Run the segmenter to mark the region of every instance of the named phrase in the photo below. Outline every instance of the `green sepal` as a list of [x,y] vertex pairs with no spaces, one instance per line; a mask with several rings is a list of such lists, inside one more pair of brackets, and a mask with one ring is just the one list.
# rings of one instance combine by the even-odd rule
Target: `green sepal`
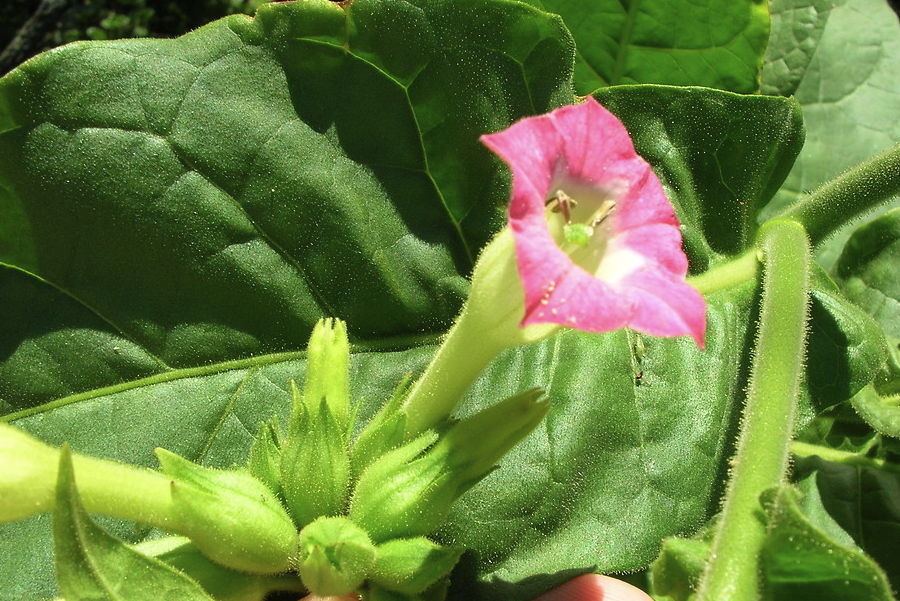
[[376,549],[365,532],[345,517],[321,517],[304,528],[300,534],[300,557],[298,570],[305,585],[313,595],[322,597],[347,595],[360,586],[366,578],[376,559]]
[[375,416],[360,433],[354,442],[351,454],[351,477],[356,480],[367,467],[384,454],[401,446],[405,443],[406,424],[406,415],[399,410],[412,383],[412,374],[408,372],[395,389],[391,399]]
[[321,516],[334,516],[343,514],[346,505],[350,482],[349,457],[341,425],[334,417],[328,404],[323,398],[314,412],[307,404],[292,381],[292,389],[294,400],[294,413],[288,438],[283,445],[281,461],[281,488],[288,508],[298,528],[302,528]]
[[367,531],[374,541],[381,542],[393,538],[401,538],[425,535],[439,526],[453,502],[455,490],[446,491],[447,486],[452,488],[452,479],[445,472],[446,465],[443,458],[425,451],[435,443],[438,437],[434,431],[427,431],[417,438],[399,448],[385,454],[365,470],[355,488],[350,508],[350,518]]
[[278,496],[282,496],[281,485],[281,444],[277,429],[277,421],[274,417],[271,422],[262,423],[258,429],[254,442],[250,450],[247,467],[250,474],[265,484]]
[[537,388],[515,396],[454,424],[434,442],[435,434],[425,434],[400,448],[386,454],[370,466],[360,477],[352,498],[350,512],[351,519],[365,529],[376,542],[427,535],[442,524],[455,500],[491,471],[501,457],[526,436],[542,421],[550,405],[539,400],[543,393]]
[[172,499],[180,533],[187,535],[210,559],[230,568],[251,573],[272,574],[283,572],[290,567],[297,549],[297,534],[294,524],[275,495],[265,484],[243,471],[211,469],[197,465],[159,447],[156,451],[163,473],[172,478],[171,489]]
[[177,599],[185,601],[213,601],[200,585],[179,571],[161,561],[144,555],[104,531],[86,514],[77,490],[71,454],[68,445],[64,444],[60,450],[53,528],[57,580],[60,590],[67,601],[118,601],[124,599],[131,601],[155,601],[159,599]]
[[416,595],[422,593],[437,582],[448,576],[458,561],[464,550],[460,548],[443,547],[424,537],[407,539],[395,539],[377,546],[378,555],[370,575],[371,582],[386,589],[409,595]]

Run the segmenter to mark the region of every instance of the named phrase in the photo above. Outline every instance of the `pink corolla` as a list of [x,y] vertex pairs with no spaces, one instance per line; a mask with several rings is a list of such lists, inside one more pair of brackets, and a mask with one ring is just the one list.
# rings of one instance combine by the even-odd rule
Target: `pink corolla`
[[617,118],[590,97],[583,104],[561,108],[545,115],[527,118],[498,133],[482,136],[481,140],[510,166],[514,178],[508,219],[515,244],[516,261],[524,290],[525,308],[521,326],[553,323],[593,332],[605,332],[625,327],[656,336],[691,335],[702,349],[706,322],[704,298],[685,281],[688,263],[681,246],[682,238],[674,211],[650,165],[637,155],[626,129]]

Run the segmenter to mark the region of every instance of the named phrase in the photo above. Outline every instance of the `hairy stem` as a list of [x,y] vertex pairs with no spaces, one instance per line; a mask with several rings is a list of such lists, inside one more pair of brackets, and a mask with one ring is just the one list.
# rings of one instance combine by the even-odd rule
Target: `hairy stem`
[[809,270],[811,249],[803,227],[788,220],[775,220],[764,225],[759,232],[758,244],[763,265],[763,282],[760,323],[745,411],[737,450],[710,559],[701,581],[697,601],[754,601],[759,598],[758,567],[759,556],[766,534],[760,498],[762,492],[783,482],[787,470],[795,411],[800,391],[808,313]]
[[798,221],[804,225],[813,246],[817,246],[844,225],[856,217],[877,207],[900,193],[900,143],[887,151],[860,164],[797,201],[777,216]]

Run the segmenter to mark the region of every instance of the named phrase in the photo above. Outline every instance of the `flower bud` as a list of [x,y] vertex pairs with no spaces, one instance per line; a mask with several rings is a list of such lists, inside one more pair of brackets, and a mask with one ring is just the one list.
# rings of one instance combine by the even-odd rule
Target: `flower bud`
[[305,585],[313,595],[322,597],[347,595],[361,585],[367,577],[376,557],[376,549],[364,531],[344,517],[321,517],[301,530],[299,543],[300,559],[298,571]]
[[323,398],[345,437],[349,434],[350,409],[349,388],[349,347],[346,324],[338,319],[324,319],[319,321],[313,331],[307,347],[307,372],[303,394],[306,408],[315,410]]
[[463,553],[463,549],[443,547],[424,537],[391,540],[377,547],[377,558],[370,575],[370,581],[378,586],[407,595],[418,595],[443,578],[447,577]]
[[539,401],[542,391],[535,389],[510,398],[455,424],[436,440],[436,434],[427,432],[411,442],[382,456],[364,471],[353,494],[350,511],[351,519],[367,531],[374,541],[380,542],[395,538],[408,538],[426,535],[441,525],[457,498],[491,471],[500,458],[533,430],[546,414],[550,404]]
[[287,505],[296,524],[301,528],[321,516],[335,516],[344,513],[350,482],[350,462],[347,442],[350,428],[349,393],[349,347],[345,325],[341,320],[319,320],[314,330],[308,346],[308,362],[305,386],[302,396],[292,382],[293,406],[288,436],[283,445],[280,464],[281,488]]
[[196,465],[164,449],[155,449],[162,471],[171,478],[171,495],[179,532],[187,535],[206,556],[224,566],[251,573],[271,574],[287,571],[297,550],[297,533],[293,523],[275,496],[266,485],[244,472],[217,470]]
[[281,461],[281,488],[288,507],[296,525],[302,528],[321,516],[335,516],[344,513],[349,486],[349,456],[340,425],[325,402],[321,402],[317,411],[303,410],[304,404],[297,389],[293,386],[296,415],[292,418],[291,433],[283,445]]

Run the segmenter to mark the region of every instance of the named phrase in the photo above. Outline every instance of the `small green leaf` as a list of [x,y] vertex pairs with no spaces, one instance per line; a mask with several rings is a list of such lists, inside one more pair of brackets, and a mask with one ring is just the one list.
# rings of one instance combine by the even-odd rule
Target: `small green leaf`
[[670,538],[663,542],[661,553],[652,566],[652,578],[653,594],[662,596],[673,601],[689,601],[695,592],[704,569],[707,564],[711,547],[710,541],[696,538],[692,539]]
[[168,598],[190,601],[213,601],[198,584],[175,569],[160,561],[143,555],[107,533],[94,523],[84,510],[79,499],[68,445],[63,445],[60,454],[56,507],[53,518],[53,527],[56,555],[56,569],[59,586],[67,601],[155,601]]
[[772,491],[768,501],[769,533],[762,557],[764,588],[773,601],[856,601],[862,599],[874,601],[894,601],[890,586],[884,573],[872,559],[863,554],[835,524],[814,497],[801,500],[801,495],[795,488],[787,486],[777,491]]
[[798,425],[824,409],[849,399],[876,378],[888,357],[888,350],[883,331],[872,318],[838,293],[834,284],[819,269],[813,272],[813,284],[811,293],[810,328],[807,350],[808,351],[805,401],[812,401],[812,407],[801,407],[801,416]]
[[900,207],[890,211],[873,221],[855,230],[848,240],[835,265],[835,272],[844,295],[874,317],[883,328],[889,337],[900,338],[900,280],[897,276],[897,266],[900,262]]
[[856,545],[876,561],[886,573],[895,591],[900,589],[900,557],[897,553],[896,541],[900,538],[900,476],[896,464],[890,464],[891,470],[867,466],[848,465],[824,460],[816,455],[796,461],[795,476],[804,492],[814,485],[822,506],[832,522],[846,534],[849,545]]

